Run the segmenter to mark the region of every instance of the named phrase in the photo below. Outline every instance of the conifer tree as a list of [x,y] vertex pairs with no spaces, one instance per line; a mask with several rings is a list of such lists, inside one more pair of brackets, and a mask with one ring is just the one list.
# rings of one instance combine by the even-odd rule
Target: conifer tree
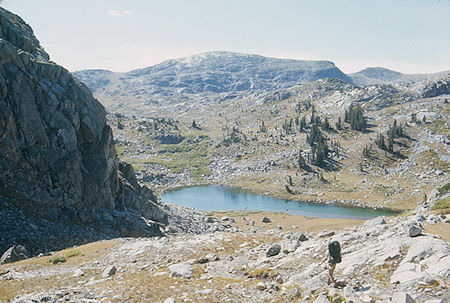
[[379,133],[376,140],[376,144],[380,149],[385,150],[386,150],[385,138],[384,138],[383,134]]
[[299,167],[303,169],[305,169],[307,166],[306,162],[304,158],[301,153],[300,151],[299,155],[298,162]]
[[342,128],[342,126],[341,117],[338,117],[338,122],[336,124],[336,128],[339,130],[343,129]]
[[362,107],[358,104],[356,106],[352,105],[349,107],[348,114],[347,114],[351,129],[353,130],[362,131],[366,129],[366,121]]
[[299,127],[301,133],[306,127],[306,120],[304,115],[300,121],[300,125]]
[[311,116],[310,124],[313,124],[315,121],[315,109],[314,105],[312,105]]

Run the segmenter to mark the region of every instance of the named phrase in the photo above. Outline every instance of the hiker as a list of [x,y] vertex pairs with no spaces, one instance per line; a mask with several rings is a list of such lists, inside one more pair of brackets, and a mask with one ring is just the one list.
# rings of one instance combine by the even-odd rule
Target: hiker
[[329,275],[328,280],[328,285],[332,282],[335,287],[337,287],[337,284],[333,276],[333,273],[335,269],[336,265],[336,264],[341,262],[341,249],[340,244],[338,241],[334,240],[335,241],[330,241],[328,244],[328,249],[327,256],[324,261],[328,258],[328,262],[327,266]]

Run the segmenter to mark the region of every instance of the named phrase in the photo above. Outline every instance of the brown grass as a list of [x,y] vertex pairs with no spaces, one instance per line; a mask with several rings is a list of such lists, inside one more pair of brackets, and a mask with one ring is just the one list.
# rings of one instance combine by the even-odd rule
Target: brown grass
[[448,242],[450,242],[450,231],[449,224],[447,223],[436,223],[438,224],[434,224],[426,226],[425,227],[424,229],[426,233],[435,234],[442,238],[444,240]]
[[[0,265],[0,274],[5,272],[11,268],[18,272],[44,271],[55,266],[73,268],[81,264],[101,258],[108,249],[118,244],[118,240],[109,240],[107,241],[101,241],[87,244],[79,247],[75,250],[73,248],[67,249],[54,253],[54,256],[63,256],[67,258],[67,262],[55,264],[49,261],[53,258],[48,256],[27,259],[10,264]],[[73,287],[77,286],[78,278],[74,277],[70,274],[61,276],[42,276],[21,280],[3,280],[0,284],[0,302],[6,301],[10,300],[16,296],[22,294],[41,291],[69,286]],[[94,270],[84,270],[85,274],[84,279],[95,277],[99,278],[101,273]]]
[[[317,233],[325,229],[332,229],[337,230],[360,225],[365,221],[364,220],[348,219],[313,218],[295,215],[291,215],[282,213],[249,212],[248,213],[240,211],[236,212],[230,211],[228,212],[214,212],[213,214],[220,219],[225,214],[235,219],[234,226],[238,226],[242,230],[248,230],[252,227],[247,223],[250,221],[254,221],[255,226],[268,230],[272,230],[277,229],[277,226],[281,226],[285,230],[291,230],[292,225],[296,225],[299,231]],[[265,223],[261,222],[263,215],[271,219],[271,223]],[[244,220],[245,216],[248,220]]]

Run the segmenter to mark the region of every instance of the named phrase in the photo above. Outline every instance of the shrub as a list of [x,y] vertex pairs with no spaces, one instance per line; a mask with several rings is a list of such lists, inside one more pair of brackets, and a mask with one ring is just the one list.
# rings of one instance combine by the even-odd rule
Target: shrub
[[436,210],[440,213],[450,213],[450,197],[446,197],[437,201],[436,202],[432,209],[432,210]]
[[50,262],[54,264],[62,263],[67,261],[67,257],[62,255],[57,255],[59,256],[54,256],[49,259],[49,263]]
[[72,250],[68,252],[64,255],[68,258],[77,256],[81,255],[81,252],[78,250]]
[[438,189],[440,195],[444,195],[450,191],[450,183],[446,183],[445,185]]

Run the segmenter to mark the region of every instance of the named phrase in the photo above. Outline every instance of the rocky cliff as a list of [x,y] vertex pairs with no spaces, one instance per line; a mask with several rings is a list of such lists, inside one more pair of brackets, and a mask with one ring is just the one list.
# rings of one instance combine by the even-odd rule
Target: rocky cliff
[[115,228],[120,228],[123,234],[155,234],[159,232],[159,225],[167,223],[167,216],[160,208],[150,190],[139,186],[131,166],[118,160],[110,127],[106,124],[104,108],[92,95],[87,87],[75,78],[64,68],[50,61],[48,55],[40,45],[32,30],[20,17],[0,8],[0,190],[0,194],[31,215],[56,221],[69,221],[77,223],[108,222]]

